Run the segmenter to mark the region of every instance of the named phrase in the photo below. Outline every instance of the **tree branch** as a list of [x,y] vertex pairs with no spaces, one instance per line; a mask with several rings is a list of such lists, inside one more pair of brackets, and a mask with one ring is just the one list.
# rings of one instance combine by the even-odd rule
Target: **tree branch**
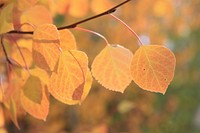
[[[83,23],[94,19],[97,18],[110,14],[116,11],[118,7],[119,7],[131,1],[132,0],[125,0],[125,1],[121,3],[106,11],[97,15],[90,17],[74,23],[66,26],[57,28],[58,30],[69,29],[74,28],[80,24],[81,24]],[[15,30],[8,32],[8,34],[33,34],[33,31],[20,31]]]

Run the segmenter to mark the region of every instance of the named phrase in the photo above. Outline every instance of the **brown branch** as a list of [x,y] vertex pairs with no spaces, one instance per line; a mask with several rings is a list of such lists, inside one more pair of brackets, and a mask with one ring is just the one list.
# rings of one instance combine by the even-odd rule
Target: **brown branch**
[[[58,30],[69,29],[74,28],[80,24],[81,24],[88,21],[104,16],[112,13],[116,11],[118,7],[119,7],[131,1],[132,0],[125,0],[125,1],[121,3],[106,11],[97,15],[90,17],[74,23],[66,26],[57,28]],[[8,32],[8,34],[33,34],[33,31],[20,31],[15,30]]]

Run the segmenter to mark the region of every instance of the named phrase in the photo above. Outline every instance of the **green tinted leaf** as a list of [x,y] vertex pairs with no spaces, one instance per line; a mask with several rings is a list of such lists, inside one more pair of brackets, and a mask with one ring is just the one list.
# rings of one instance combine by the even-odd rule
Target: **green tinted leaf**
[[25,96],[32,101],[36,103],[40,104],[42,99],[42,86],[41,82],[39,78],[34,76],[30,76],[27,80],[24,86],[23,87],[23,91]]

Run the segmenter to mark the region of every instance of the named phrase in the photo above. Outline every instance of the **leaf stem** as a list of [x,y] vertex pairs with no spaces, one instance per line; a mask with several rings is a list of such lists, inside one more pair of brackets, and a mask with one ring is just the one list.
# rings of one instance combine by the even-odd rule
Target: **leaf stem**
[[0,37],[1,42],[0,42],[4,53],[6,58],[7,62],[12,65],[12,63],[9,58],[5,47],[3,41],[4,36],[2,34]]
[[110,45],[107,39],[102,35],[101,34],[94,31],[82,28],[78,27],[73,28],[76,30],[78,30],[90,33],[94,34],[100,37],[105,41],[107,45]]
[[115,19],[121,23],[127,28],[128,28],[129,31],[137,38],[139,42],[139,46],[143,46],[143,44],[141,40],[135,31],[123,21],[114,15],[112,14],[109,15],[111,16]]
[[[57,28],[58,30],[69,29],[77,27],[78,25],[94,19],[110,14],[116,11],[118,7],[120,7],[125,4],[131,1],[132,0],[125,0],[125,1],[119,4],[108,10],[104,12],[88,18],[82,20],[66,26]],[[9,34],[33,34],[33,31],[25,31],[13,30],[9,32],[7,33]]]
[[25,66],[25,68],[29,73],[29,68],[26,61],[24,56],[21,50],[21,49],[16,41],[14,40],[12,35],[11,34],[11,38],[13,42],[16,46],[20,54],[20,56],[21,56]]

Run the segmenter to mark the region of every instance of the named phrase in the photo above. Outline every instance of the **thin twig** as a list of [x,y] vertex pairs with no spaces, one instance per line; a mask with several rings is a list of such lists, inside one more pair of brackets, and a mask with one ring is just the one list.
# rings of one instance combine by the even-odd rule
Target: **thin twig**
[[[59,30],[74,28],[80,24],[81,24],[88,21],[104,16],[112,13],[116,11],[118,7],[119,7],[131,1],[132,0],[125,0],[125,1],[121,3],[106,11],[97,15],[90,17],[74,23],[66,26],[57,28]],[[15,30],[8,32],[8,34],[33,34],[33,31],[22,31]]]

